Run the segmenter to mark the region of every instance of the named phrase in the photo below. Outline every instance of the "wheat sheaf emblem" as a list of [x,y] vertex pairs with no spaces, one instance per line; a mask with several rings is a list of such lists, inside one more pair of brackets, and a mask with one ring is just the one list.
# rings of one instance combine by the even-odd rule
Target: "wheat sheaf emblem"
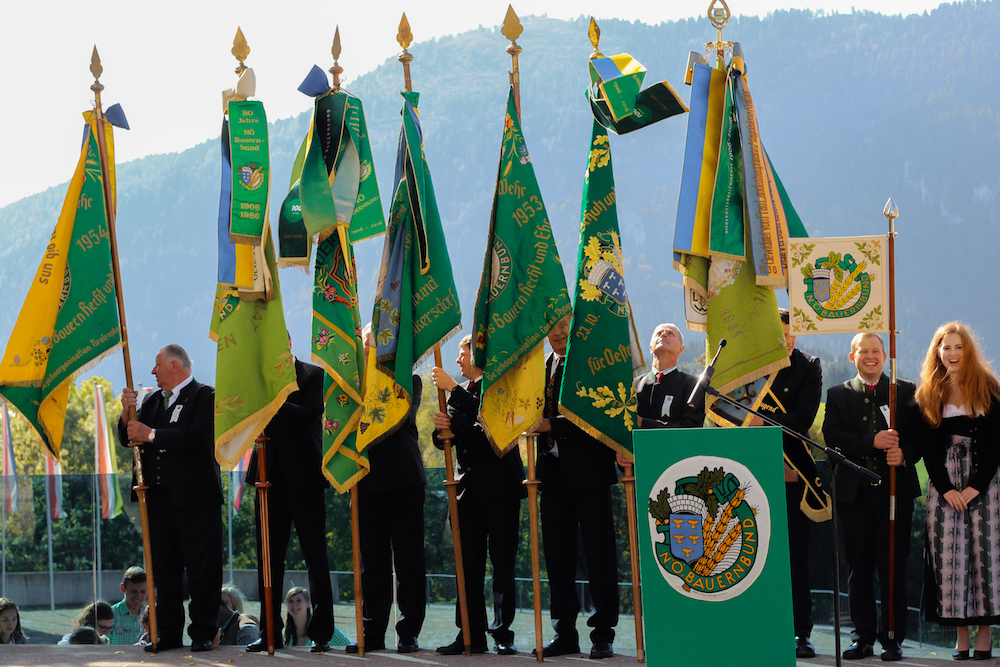
[[656,545],[658,562],[665,572],[682,579],[684,590],[713,594],[729,589],[743,579],[753,567],[756,559],[758,537],[756,510],[745,501],[749,486],[721,467],[711,469],[705,467],[696,476],[680,478],[673,483],[673,493],[667,485],[648,501],[649,516],[655,521],[656,530],[667,539]]

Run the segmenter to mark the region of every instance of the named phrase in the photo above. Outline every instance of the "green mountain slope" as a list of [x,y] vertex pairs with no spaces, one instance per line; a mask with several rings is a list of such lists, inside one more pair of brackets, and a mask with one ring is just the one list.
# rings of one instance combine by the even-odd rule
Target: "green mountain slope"
[[[981,334],[989,355],[999,349],[1000,316],[985,295],[988,266],[1000,239],[1000,173],[995,156],[1000,153],[1000,66],[992,55],[1000,25],[1000,6],[996,1],[944,5],[930,14],[901,18],[868,13],[826,16],[805,11],[777,12],[763,19],[734,20],[724,34],[743,45],[765,144],[811,236],[885,233],[882,207],[890,195],[900,208],[897,267],[901,374],[913,378],[934,327],[949,319],[964,319]],[[206,335],[216,272],[216,226],[220,172],[217,140],[174,154],[151,156],[119,166],[119,231],[128,322],[137,380],[142,380],[158,346],[178,341],[193,353],[201,379],[214,377],[214,350]],[[467,323],[474,307],[495,180],[510,60],[498,29],[482,29],[414,45],[413,83],[420,92],[425,141]],[[590,116],[583,93],[588,82],[586,22],[526,17],[521,65],[524,132],[568,275],[574,273],[583,168],[588,149]],[[642,337],[661,321],[682,321],[680,277],[671,267],[671,249],[686,122],[682,115],[612,142],[628,286]],[[59,210],[65,185],[0,208],[0,277],[4,306],[0,311],[0,341],[6,340]],[[715,35],[705,20],[688,20],[653,26],[619,21],[603,22],[601,49],[607,54],[629,52],[648,68],[647,81],[666,79],[687,99],[683,76],[687,54]],[[364,100],[383,200],[389,199],[399,126],[401,67],[392,59],[346,86]],[[306,130],[311,99],[302,96],[302,115],[271,124],[274,208],[281,202],[294,154]],[[289,324],[299,354],[306,356],[312,283],[299,271],[281,272]],[[363,316],[370,310],[381,251],[381,239],[362,243],[357,250]],[[800,339],[800,345],[846,354],[846,339]],[[98,371],[115,378],[121,363],[108,362]],[[313,63],[302,63],[303,77]]]

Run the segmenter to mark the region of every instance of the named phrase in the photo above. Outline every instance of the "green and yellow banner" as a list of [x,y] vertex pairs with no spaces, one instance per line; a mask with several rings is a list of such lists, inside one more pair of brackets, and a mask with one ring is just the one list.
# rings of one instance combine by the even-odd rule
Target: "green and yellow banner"
[[272,299],[241,299],[240,293],[230,286],[218,284],[210,333],[210,338],[218,345],[215,402],[215,430],[216,458],[225,470],[233,469],[280,408],[289,394],[297,390],[294,362],[285,322],[273,246],[268,227],[265,227],[265,257],[274,290]]
[[594,120],[584,184],[580,240],[573,317],[559,402],[560,412],[582,429],[616,451],[630,453],[637,407],[633,382],[635,360],[642,366],[642,354],[632,348],[636,335],[626,287],[616,208],[616,195],[608,132]]
[[474,317],[473,364],[483,370],[480,420],[495,451],[502,456],[515,445],[518,435],[541,420],[544,404],[544,366],[543,341],[553,326],[571,311],[565,279],[551,228],[521,129],[511,88],[507,104],[501,155],[483,272]]
[[364,356],[357,296],[356,271],[353,252],[346,226],[340,225],[317,248],[313,302],[312,359],[325,370],[324,399],[326,407],[323,420],[324,473],[340,494],[346,492],[366,475],[370,467],[367,456],[358,445],[357,440],[364,386]]
[[[29,421],[53,457],[59,458],[70,382],[77,374],[93,366],[120,346],[121,338],[103,179],[108,179],[113,199],[115,191],[112,124],[87,111],[84,139],[77,166],[55,229],[45,250],[0,364],[0,394]],[[102,122],[106,143],[108,170],[102,169],[97,134],[97,122]]]
[[394,195],[391,207],[372,319],[376,347],[369,355],[366,387],[358,438],[358,449],[378,443],[399,428],[407,418],[412,402],[412,369],[461,328],[461,311],[430,174],[423,151],[422,135],[417,108],[419,93],[403,92],[402,126],[397,155]]
[[315,67],[299,89],[316,97],[312,123],[294,164],[291,187],[283,205],[279,223],[279,266],[308,266],[313,236],[325,238],[338,223],[347,227],[351,242],[358,242],[385,232],[385,224],[363,108],[361,100],[341,90],[329,89],[324,72]]

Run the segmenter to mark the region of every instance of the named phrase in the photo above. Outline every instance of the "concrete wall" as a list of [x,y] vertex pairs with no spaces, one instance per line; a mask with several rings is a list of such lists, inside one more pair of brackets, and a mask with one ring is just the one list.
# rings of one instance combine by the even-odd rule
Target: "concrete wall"
[[[22,609],[49,608],[54,592],[54,603],[56,607],[81,607],[94,600],[95,576],[91,571],[73,572],[57,572],[53,572],[51,588],[49,572],[15,573],[8,572],[1,596],[14,600]],[[113,604],[122,599],[120,585],[123,571],[103,571],[97,597]],[[257,570],[232,570],[232,578],[248,600],[259,600]],[[282,587],[275,586],[275,594],[283,598],[284,593],[293,585],[308,587],[308,577],[306,571],[286,571]],[[339,573],[331,573],[335,601],[339,596]],[[224,568],[223,575],[225,581],[229,581],[230,571]]]

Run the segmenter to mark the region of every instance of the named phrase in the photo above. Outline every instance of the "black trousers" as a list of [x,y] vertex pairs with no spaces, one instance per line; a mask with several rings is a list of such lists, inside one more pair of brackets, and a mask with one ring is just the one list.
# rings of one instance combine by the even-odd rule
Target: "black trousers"
[[578,492],[569,492],[553,479],[557,473],[557,462],[547,462],[546,480],[542,488],[540,507],[544,556],[548,573],[551,601],[550,615],[556,634],[568,641],[578,642],[576,619],[581,609],[581,605],[576,586],[578,531],[582,541],[594,610],[586,623],[593,628],[590,634],[592,641],[614,641],[619,611],[617,557],[615,533],[612,512],[610,487]]
[[419,484],[391,492],[360,495],[359,501],[359,523],[362,576],[364,631],[367,645],[384,641],[393,600],[392,573],[394,564],[397,580],[397,603],[400,615],[395,626],[399,638],[417,637],[421,630],[426,611],[424,532],[425,485]]
[[[333,635],[333,599],[327,554],[324,490],[318,490],[292,496],[272,486],[267,493],[268,501],[271,572],[271,580],[274,591],[272,605],[276,641],[280,637],[283,627],[280,611],[284,595],[283,586],[286,553],[293,525],[307,566],[312,615],[306,634],[317,644],[327,644]],[[257,533],[258,579],[260,596],[264,596],[263,570],[260,566],[262,553],[259,496],[255,493],[255,510]],[[262,607],[261,637],[266,637],[268,619]],[[298,637],[300,644],[305,642],[305,638]]]
[[809,568],[809,547],[810,531],[812,522],[799,508],[804,489],[804,482],[798,481],[785,484],[787,506],[791,585],[794,631],[796,636],[809,637],[813,626],[811,614],[812,605],[811,600]]
[[[844,529],[844,546],[848,569],[848,582],[851,617],[855,627],[852,638],[872,645],[877,637],[884,646],[888,638],[889,563],[888,545],[889,541],[889,507],[887,482],[876,488],[865,482],[860,486],[854,504],[838,503],[839,516]],[[894,615],[894,641],[902,642],[906,634],[907,610],[906,590],[907,560],[910,542],[913,506],[913,499],[897,496],[896,513]],[[883,612],[878,618],[874,583],[877,571]]]
[[[510,630],[516,611],[515,565],[519,541],[520,499],[505,500],[494,503],[478,503],[465,499],[458,502],[458,511],[466,593],[470,625],[470,640],[472,645],[485,645],[487,631],[498,644],[510,645],[514,644],[514,633]],[[485,573],[487,553],[492,567],[493,621],[487,625],[485,593]],[[456,604],[456,626],[461,627],[460,607]]]
[[181,644],[184,621],[184,573],[187,572],[188,582],[190,624],[187,632],[193,642],[211,641],[216,636],[220,594],[223,582],[222,561],[222,530],[221,508],[217,505],[177,508],[170,500],[165,488],[154,486],[148,492],[149,527],[156,593],[157,629],[160,641]]

